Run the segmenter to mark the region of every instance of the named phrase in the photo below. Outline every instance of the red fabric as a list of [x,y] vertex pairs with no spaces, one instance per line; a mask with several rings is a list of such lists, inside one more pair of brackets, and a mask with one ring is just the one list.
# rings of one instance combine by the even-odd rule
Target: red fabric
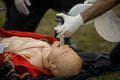
[[[14,64],[16,71],[19,75],[21,75],[25,72],[29,72],[32,76],[33,77],[35,77],[41,74],[51,75],[50,74],[52,73],[50,71],[41,69],[42,68],[33,65],[24,58],[21,56],[17,56],[10,59],[10,61]],[[57,39],[51,36],[47,36],[47,35],[40,34],[29,32],[24,32],[13,30],[7,31],[2,28],[0,28],[0,37],[9,37],[14,36],[27,37],[31,37],[37,39],[41,39],[42,38],[46,39],[51,42],[51,45],[54,41],[58,40]],[[3,57],[4,59],[4,54],[0,55],[0,57]],[[17,55],[14,53],[13,52],[11,58],[13,55]],[[2,62],[3,61],[0,61],[0,65]]]
[[[19,55],[18,55],[15,53],[9,53],[11,52],[7,53],[9,52],[4,52],[0,57],[3,59],[5,59],[5,55],[8,54],[10,54],[9,61],[11,61],[13,63],[15,70],[16,73],[19,74],[20,78],[24,73],[29,72],[30,73],[32,77],[36,77],[42,74],[49,75],[51,75],[51,72],[48,70],[44,70],[41,68],[33,65],[23,57]],[[2,62],[2,61],[1,60],[1,62]]]
[[9,37],[14,36],[27,37],[31,37],[37,39],[41,39],[42,38],[46,39],[52,43],[57,40],[57,39],[52,36],[51,36],[40,34],[35,33],[31,32],[24,32],[20,31],[12,30],[7,31],[2,28],[0,28],[0,37]]

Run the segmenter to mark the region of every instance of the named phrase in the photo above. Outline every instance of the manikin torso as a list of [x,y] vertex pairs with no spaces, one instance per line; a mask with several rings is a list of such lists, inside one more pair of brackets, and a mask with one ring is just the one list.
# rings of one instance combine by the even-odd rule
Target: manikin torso
[[13,36],[15,37],[5,38],[4,38],[0,41],[3,43],[5,43],[7,48],[6,51],[10,52],[14,52],[22,56],[34,65],[42,68],[46,68],[44,66],[46,65],[42,64],[45,62],[47,65],[47,57],[50,51],[50,44],[49,44],[46,42],[41,40],[37,40],[32,38],[19,37]]

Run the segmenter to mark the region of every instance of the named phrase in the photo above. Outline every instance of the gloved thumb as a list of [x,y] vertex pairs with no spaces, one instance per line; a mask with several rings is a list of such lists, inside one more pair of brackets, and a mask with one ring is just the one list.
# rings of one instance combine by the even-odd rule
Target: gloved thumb
[[57,35],[57,38],[59,38],[63,36],[67,37],[66,38],[71,36],[72,34],[72,32],[67,31],[64,29],[63,28],[62,32]]
[[55,16],[60,16],[64,18],[65,19],[67,15],[66,15],[63,13],[59,13]]

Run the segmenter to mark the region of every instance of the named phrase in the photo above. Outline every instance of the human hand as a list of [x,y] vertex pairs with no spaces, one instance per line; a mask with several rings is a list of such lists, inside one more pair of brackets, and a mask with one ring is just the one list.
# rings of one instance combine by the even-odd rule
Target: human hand
[[27,7],[27,6],[31,6],[31,4],[29,0],[14,0],[15,5],[19,13],[21,13],[25,15],[28,15],[30,13]]
[[70,16],[63,13],[58,14],[56,15],[59,16],[63,17],[64,21],[63,25],[56,27],[55,28],[56,32],[58,33],[57,38],[60,38],[60,36],[64,36],[66,39],[66,37],[70,37],[80,26],[80,25],[84,24],[82,17],[80,14],[76,16]]

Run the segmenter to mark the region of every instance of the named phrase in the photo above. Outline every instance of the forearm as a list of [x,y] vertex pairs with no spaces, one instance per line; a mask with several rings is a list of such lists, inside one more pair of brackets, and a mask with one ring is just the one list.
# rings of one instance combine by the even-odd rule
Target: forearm
[[94,5],[89,8],[85,11],[81,13],[81,15],[83,18],[84,23],[94,18],[95,18],[103,13],[117,5],[119,2],[119,0],[97,0],[94,4]]

